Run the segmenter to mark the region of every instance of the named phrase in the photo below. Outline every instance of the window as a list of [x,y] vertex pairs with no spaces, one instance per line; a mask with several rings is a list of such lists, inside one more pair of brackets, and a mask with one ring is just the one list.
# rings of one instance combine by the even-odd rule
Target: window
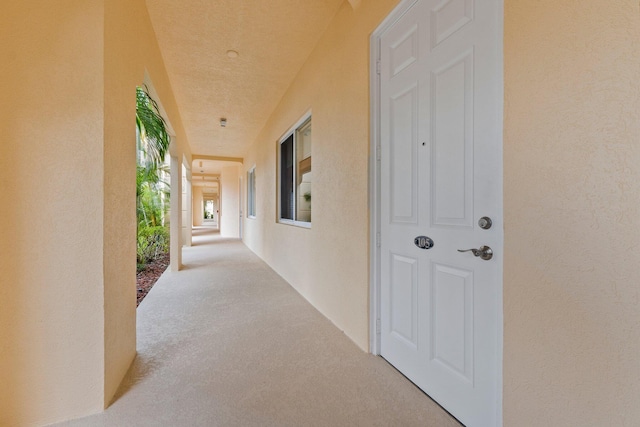
[[247,176],[247,216],[250,218],[256,218],[256,199],[255,190],[256,192],[255,183],[255,166],[248,171]]
[[311,117],[308,116],[290,132],[286,134],[279,144],[279,214],[278,212],[280,222],[305,226],[309,226],[311,222],[311,184],[312,180],[311,167]]

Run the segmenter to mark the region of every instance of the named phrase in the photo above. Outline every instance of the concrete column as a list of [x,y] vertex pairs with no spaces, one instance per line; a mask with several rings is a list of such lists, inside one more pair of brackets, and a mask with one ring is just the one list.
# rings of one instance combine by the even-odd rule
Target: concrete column
[[179,156],[172,155],[170,168],[171,174],[170,180],[171,184],[170,215],[170,270],[175,272],[180,270],[182,257],[181,219],[182,213],[182,163]]
[[182,167],[182,207],[181,205],[182,212],[181,223],[183,243],[184,246],[190,247],[192,243],[192,215],[191,186],[191,170],[184,165],[187,164],[186,159],[185,160]]
[[239,222],[240,210],[239,197],[239,166],[233,165],[234,166],[223,167],[220,182],[220,210],[221,216],[220,227],[221,235],[226,237],[239,238],[240,225]]
[[194,226],[199,226],[203,224],[203,215],[204,209],[203,194],[202,187],[198,187],[192,186],[192,220]]

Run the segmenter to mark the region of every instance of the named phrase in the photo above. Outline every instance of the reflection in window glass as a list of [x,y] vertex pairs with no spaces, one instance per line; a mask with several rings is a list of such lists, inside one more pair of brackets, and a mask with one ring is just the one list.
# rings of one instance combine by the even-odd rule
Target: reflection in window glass
[[247,193],[247,214],[249,218],[255,218],[256,214],[256,199],[255,176],[255,166],[248,171],[247,184],[248,188]]

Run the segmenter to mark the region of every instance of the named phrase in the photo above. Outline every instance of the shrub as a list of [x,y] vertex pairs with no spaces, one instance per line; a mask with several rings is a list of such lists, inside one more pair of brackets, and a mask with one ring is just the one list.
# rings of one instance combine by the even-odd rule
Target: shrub
[[163,226],[150,226],[138,225],[137,244],[137,261],[138,265],[143,265],[150,262],[160,255],[168,252],[170,239],[168,228]]

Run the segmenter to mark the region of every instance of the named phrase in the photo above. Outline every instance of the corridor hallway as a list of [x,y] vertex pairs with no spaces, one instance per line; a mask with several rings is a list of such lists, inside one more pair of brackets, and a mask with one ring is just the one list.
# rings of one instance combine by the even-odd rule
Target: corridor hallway
[[211,228],[195,227],[192,247],[183,248],[184,269],[179,272],[165,272],[139,307],[137,314],[137,356],[112,405],[102,413],[56,426],[172,426],[459,426],[457,422],[381,358],[365,353],[315,309],[239,240],[223,238]]

